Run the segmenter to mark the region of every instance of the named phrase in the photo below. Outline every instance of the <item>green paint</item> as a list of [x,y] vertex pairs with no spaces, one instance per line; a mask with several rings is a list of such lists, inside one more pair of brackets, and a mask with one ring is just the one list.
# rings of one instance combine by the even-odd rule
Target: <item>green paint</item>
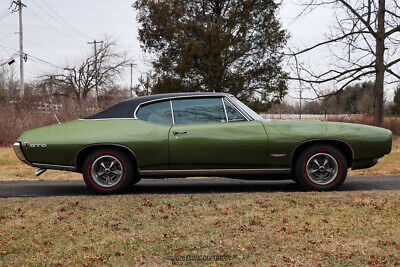
[[[181,125],[170,126],[150,123],[138,120],[77,120],[61,124],[44,127],[24,132],[17,141],[23,143],[23,150],[29,162],[74,166],[77,153],[83,148],[89,145],[105,143],[123,145],[129,148],[136,154],[140,170],[222,168],[265,168],[290,167],[293,150],[301,143],[312,140],[336,140],[344,142],[351,146],[354,153],[354,159],[361,167],[369,165],[364,163],[375,158],[379,158],[390,152],[391,148],[392,136],[389,130],[370,126],[346,123],[326,122],[307,120],[266,120],[258,121]],[[47,148],[31,147],[25,148],[24,142],[31,144],[46,144]],[[187,131],[187,134],[173,135],[173,131]],[[271,157],[271,154],[287,154],[281,158]]]

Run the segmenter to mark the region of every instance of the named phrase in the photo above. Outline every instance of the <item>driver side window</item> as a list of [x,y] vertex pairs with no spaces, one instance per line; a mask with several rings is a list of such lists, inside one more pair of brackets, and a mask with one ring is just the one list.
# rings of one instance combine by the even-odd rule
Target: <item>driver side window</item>
[[176,125],[183,124],[213,123],[226,122],[226,118],[222,98],[198,98],[196,99],[181,99],[172,101],[173,109],[174,121]]

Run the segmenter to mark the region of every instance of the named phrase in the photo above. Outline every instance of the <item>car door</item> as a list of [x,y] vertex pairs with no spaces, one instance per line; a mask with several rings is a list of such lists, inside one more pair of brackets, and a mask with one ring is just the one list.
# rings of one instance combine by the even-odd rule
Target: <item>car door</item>
[[268,139],[263,125],[258,121],[248,121],[233,105],[219,97],[206,97],[208,98],[178,99],[172,101],[174,124],[171,129],[169,135],[169,149],[170,167],[173,170],[202,169],[226,169],[261,168],[265,168],[267,160]]
[[170,100],[166,101],[161,101],[149,103],[140,106],[136,114],[136,118],[140,121],[134,124],[132,131],[132,137],[130,146],[137,156],[141,171],[142,170],[163,170],[169,168],[169,132],[173,123],[171,105]]

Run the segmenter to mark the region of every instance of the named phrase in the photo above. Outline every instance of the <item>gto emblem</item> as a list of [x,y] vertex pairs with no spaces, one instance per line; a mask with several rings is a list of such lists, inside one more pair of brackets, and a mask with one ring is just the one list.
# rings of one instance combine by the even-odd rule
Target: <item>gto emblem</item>
[[30,144],[30,147],[33,148],[46,148],[47,146],[47,144]]

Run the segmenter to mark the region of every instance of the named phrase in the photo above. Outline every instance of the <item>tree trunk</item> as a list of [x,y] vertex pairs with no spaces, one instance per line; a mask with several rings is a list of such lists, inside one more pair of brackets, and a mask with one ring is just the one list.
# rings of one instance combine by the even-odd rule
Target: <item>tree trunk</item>
[[383,93],[384,95],[384,79],[385,69],[384,62],[385,40],[385,30],[384,26],[385,20],[385,0],[379,0],[379,6],[377,18],[378,22],[378,27],[376,39],[376,62],[375,66],[376,74],[374,90],[374,122],[373,122],[375,126],[382,126],[383,122],[384,104]]

